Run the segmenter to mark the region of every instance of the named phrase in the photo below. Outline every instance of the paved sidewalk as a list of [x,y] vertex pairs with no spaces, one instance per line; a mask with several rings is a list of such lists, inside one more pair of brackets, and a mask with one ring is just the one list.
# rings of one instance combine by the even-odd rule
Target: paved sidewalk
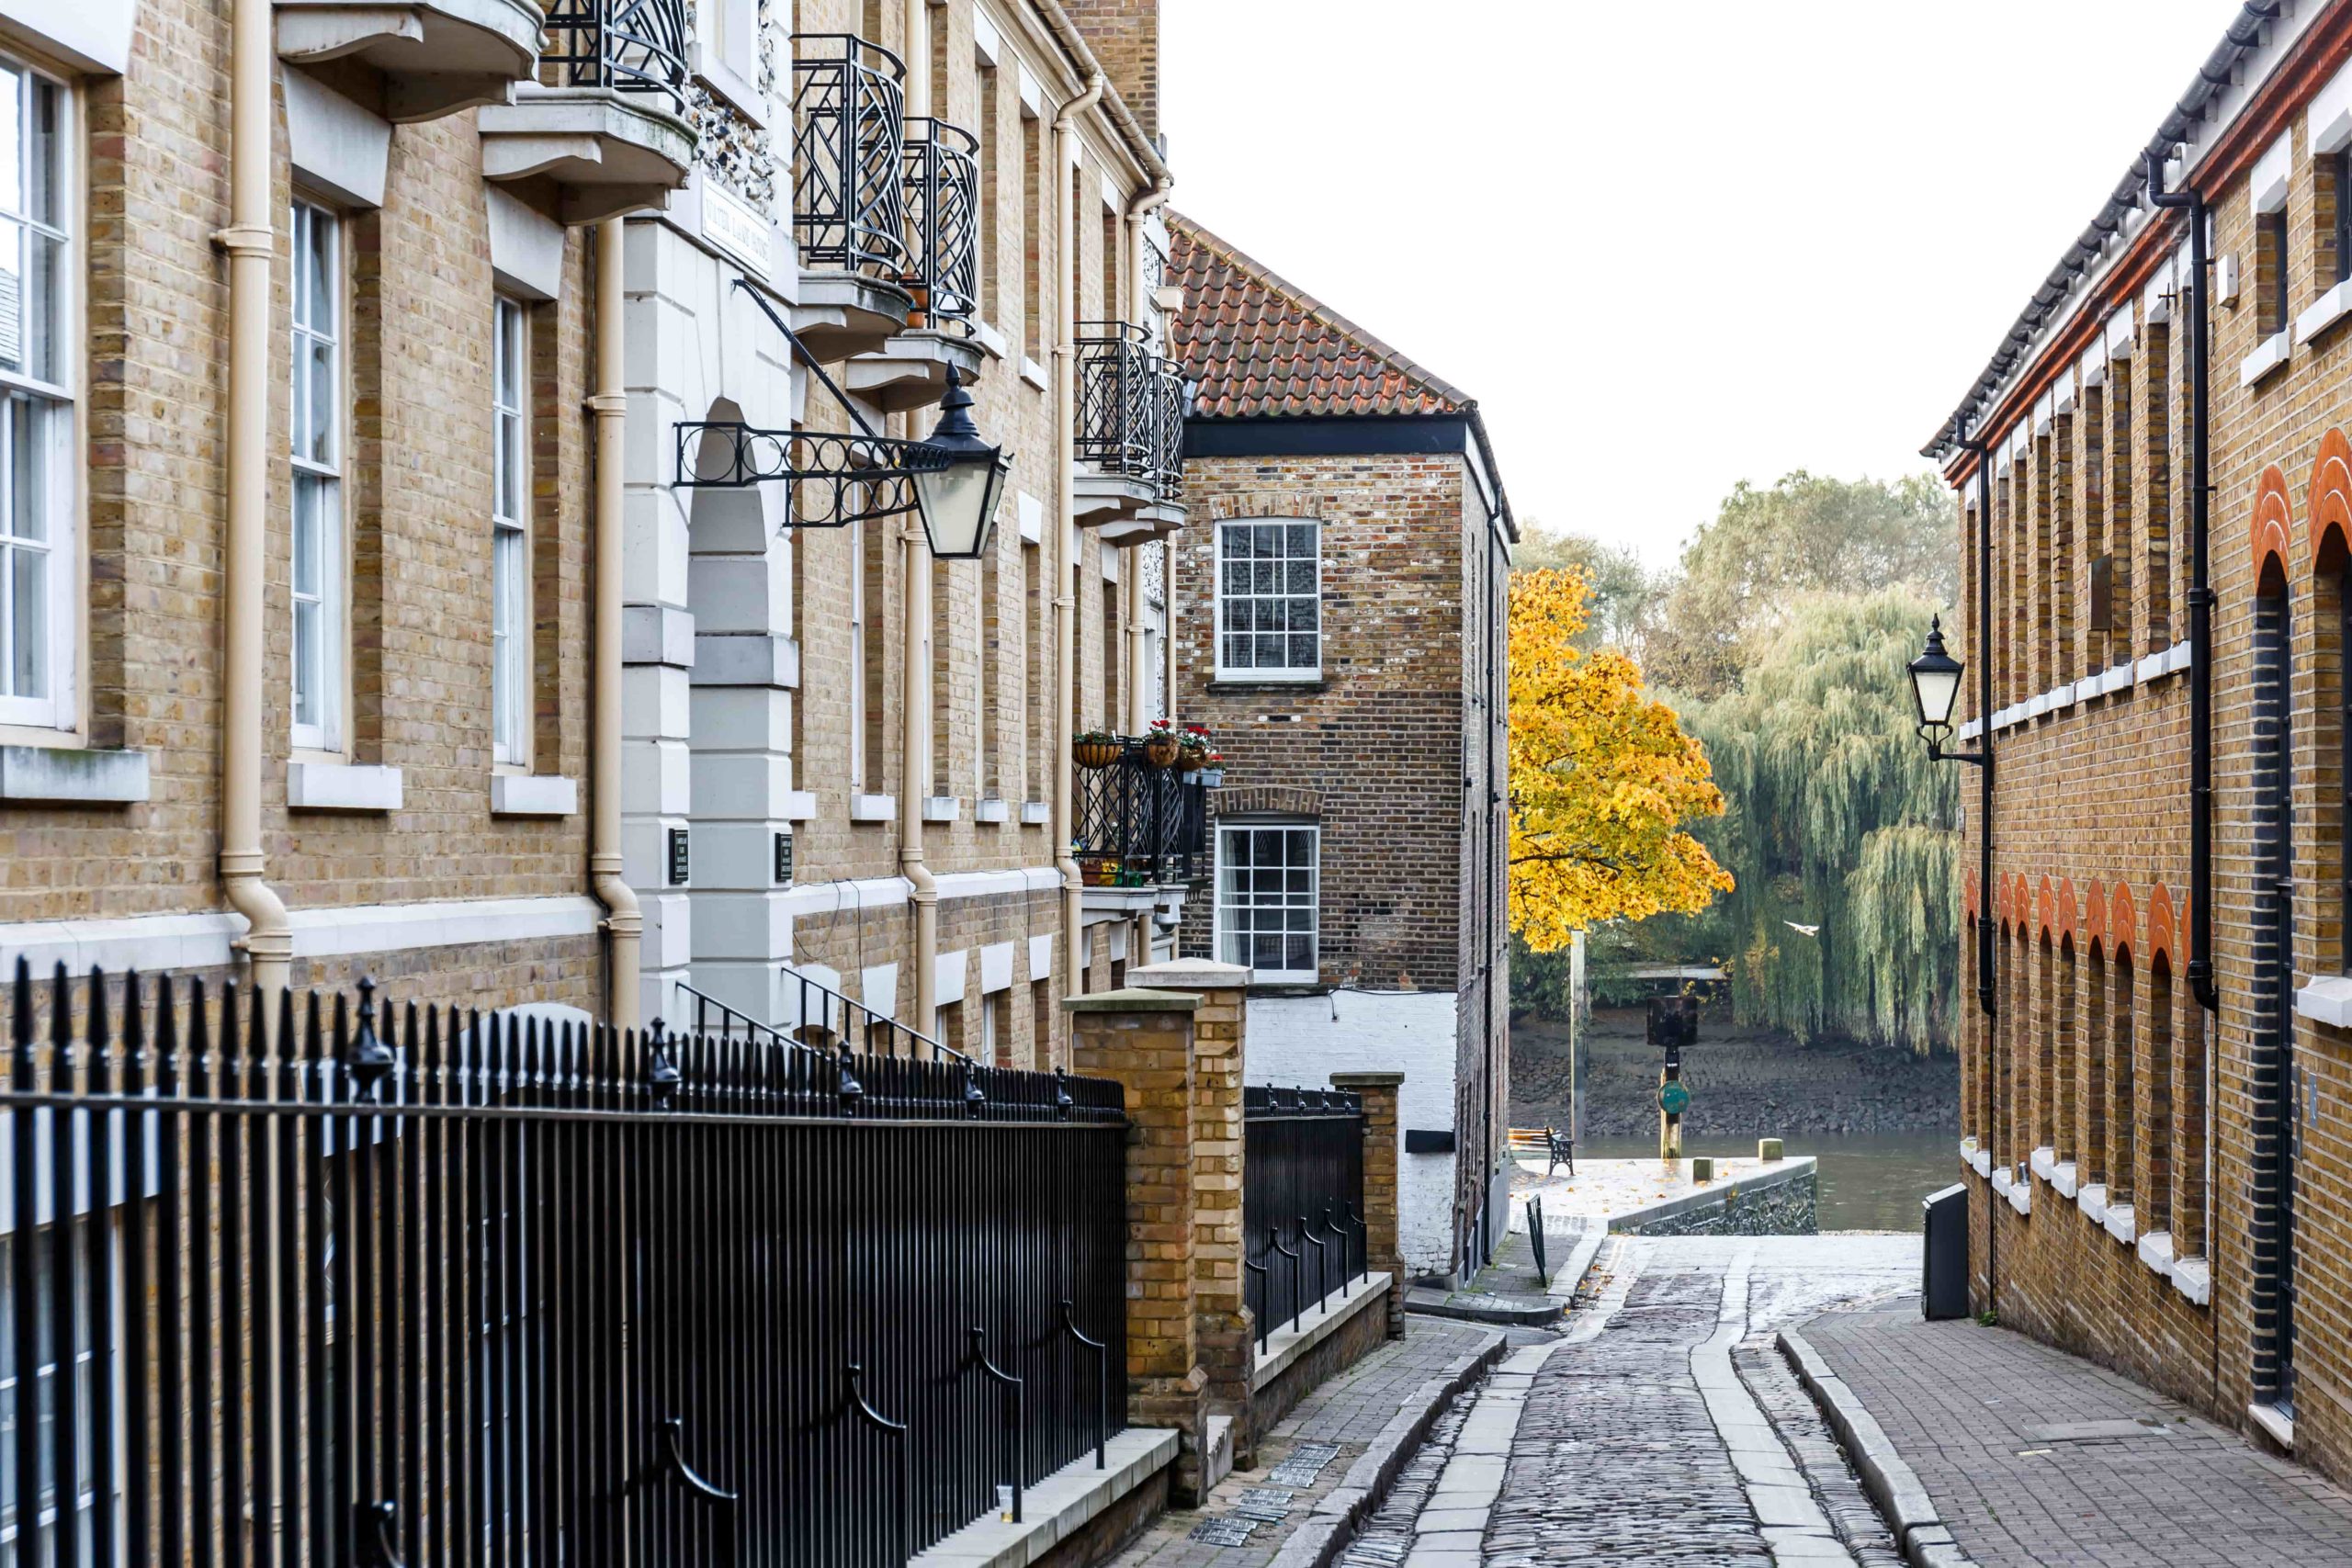
[[1409,1315],[1406,1337],[1382,1345],[1341,1375],[1317,1387],[1260,1443],[1258,1469],[1235,1472],[1217,1486],[1199,1511],[1171,1510],[1114,1561],[1114,1568],[1261,1568],[1313,1517],[1317,1504],[1340,1485],[1353,1464],[1427,1383],[1477,1349],[1497,1333],[1496,1329]]
[[2145,1564],[2171,1567],[2352,1563],[2352,1496],[2301,1466],[2266,1453],[2131,1380],[2008,1331],[1958,1321],[1926,1323],[1915,1297],[1854,1312],[1831,1312],[1803,1325],[1803,1337],[1869,1411],[1917,1476],[1961,1549],[1984,1568]]

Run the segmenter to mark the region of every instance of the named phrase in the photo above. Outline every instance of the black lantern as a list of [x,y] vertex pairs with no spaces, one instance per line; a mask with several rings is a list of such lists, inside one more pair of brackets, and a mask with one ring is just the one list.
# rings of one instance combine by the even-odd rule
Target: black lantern
[[911,453],[927,460],[909,463],[910,480],[933,557],[942,559],[974,559],[982,557],[989,543],[1004,483],[1012,465],[1012,455],[982,439],[968,411],[974,400],[951,366],[940,419],[931,434]]
[[1941,637],[1939,615],[1931,619],[1931,628],[1923,652],[1907,665],[1919,720],[1917,731],[1928,741],[1931,757],[1937,760],[1956,760],[1973,762],[1980,759],[1965,753],[1949,753],[1942,750],[1942,740],[1951,731],[1951,719],[1964,668],[1962,662],[1950,655]]

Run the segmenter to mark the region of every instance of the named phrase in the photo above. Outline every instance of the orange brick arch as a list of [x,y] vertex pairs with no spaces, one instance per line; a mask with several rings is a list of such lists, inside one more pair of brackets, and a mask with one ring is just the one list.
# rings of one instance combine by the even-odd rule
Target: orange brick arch
[[2339,553],[2352,553],[2352,443],[2340,429],[2331,428],[2323,436],[2311,480],[2309,514],[2312,538],[2312,559],[2316,565],[2326,553],[2331,536]]
[[2045,874],[2040,881],[2035,902],[2036,928],[2038,934],[2047,936],[2052,934],[2055,913],[2055,896],[2051,879]]
[[1973,920],[1978,918],[1980,899],[1980,885],[1976,874],[1973,870],[1963,874],[1962,910],[1965,917]]
[[2292,510],[2283,472],[2274,464],[2263,470],[2250,524],[2251,555],[2256,578],[2258,581],[2268,560],[2277,558],[2282,576],[2287,576],[2291,547]]
[[2118,952],[2130,952],[2137,948],[2138,921],[2135,903],[2128,883],[2119,880],[2109,891],[2106,931],[2111,949]]
[[2062,877],[2057,886],[2055,908],[2055,931],[2060,935],[2079,940],[2079,913],[2075,887],[2070,878]]
[[2168,963],[2177,967],[2185,955],[2177,950],[2177,926],[2173,903],[2166,887],[2159,882],[2149,893],[2147,912],[2148,953],[2151,957],[2160,954],[2165,957]]
[[2094,877],[2086,885],[2081,929],[2085,939],[2091,942],[2099,942],[2105,935],[2107,913],[2106,895],[2101,883]]

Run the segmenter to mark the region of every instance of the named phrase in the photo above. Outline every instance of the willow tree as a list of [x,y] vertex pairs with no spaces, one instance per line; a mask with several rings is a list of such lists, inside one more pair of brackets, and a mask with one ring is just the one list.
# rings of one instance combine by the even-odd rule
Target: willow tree
[[1828,1032],[1926,1050],[1950,1043],[1953,1024],[1958,943],[1958,769],[1932,761],[1917,736],[1905,670],[1934,606],[1905,589],[1863,595],[1826,595],[1798,602],[1746,667],[1738,689],[1690,712],[1731,808],[1702,835],[1737,883],[1724,908],[1736,1005],[1741,1017],[1807,1036]]
[[1710,778],[1707,756],[1668,707],[1644,693],[1639,668],[1622,651],[1579,647],[1589,621],[1589,582],[1579,570],[1514,571],[1509,588],[1510,924],[1535,951],[1554,951],[1596,922],[1703,908],[1732,882],[1686,827],[1723,810],[1722,796]]

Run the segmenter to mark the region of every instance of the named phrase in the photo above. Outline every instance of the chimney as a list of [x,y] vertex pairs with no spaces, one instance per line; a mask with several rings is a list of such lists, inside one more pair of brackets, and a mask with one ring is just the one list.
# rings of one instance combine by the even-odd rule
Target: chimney
[[1064,7],[1102,64],[1109,80],[1148,136],[1157,142],[1159,134],[1158,95],[1159,66],[1158,0],[1063,0]]

